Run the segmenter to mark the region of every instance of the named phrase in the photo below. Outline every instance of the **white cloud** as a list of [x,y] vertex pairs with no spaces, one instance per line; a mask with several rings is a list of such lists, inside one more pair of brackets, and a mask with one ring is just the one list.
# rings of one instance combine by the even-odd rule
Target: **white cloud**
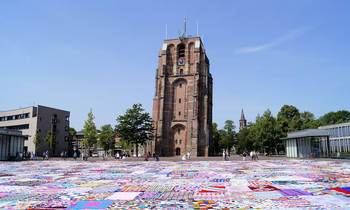
[[256,46],[239,48],[235,50],[235,54],[244,54],[257,52],[269,49],[287,41],[292,40],[306,33],[309,30],[306,28],[300,28],[298,29],[293,31],[283,36],[282,37],[267,43],[260,45]]

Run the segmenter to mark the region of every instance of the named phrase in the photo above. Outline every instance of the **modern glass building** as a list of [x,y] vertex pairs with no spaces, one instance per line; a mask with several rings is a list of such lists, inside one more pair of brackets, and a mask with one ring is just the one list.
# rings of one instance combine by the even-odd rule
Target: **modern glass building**
[[25,141],[27,137],[23,135],[21,131],[14,130],[8,129],[1,129],[0,127],[0,160],[14,160],[19,157],[22,152],[23,155],[24,149],[24,141]]
[[330,157],[329,136],[328,131],[323,129],[309,129],[293,132],[289,132],[287,138],[281,138],[285,141],[286,157],[305,158],[313,158],[326,157]]
[[350,123],[340,123],[342,124],[338,124],[323,126],[319,127],[320,129],[324,129],[328,132],[330,139],[330,149],[332,153],[338,153],[336,152],[345,153],[350,153]]

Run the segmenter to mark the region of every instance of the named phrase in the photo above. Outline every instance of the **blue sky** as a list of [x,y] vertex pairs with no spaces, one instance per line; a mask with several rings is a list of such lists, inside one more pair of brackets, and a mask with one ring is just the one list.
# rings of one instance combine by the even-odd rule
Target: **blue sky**
[[184,13],[188,18],[187,30],[189,34],[196,35],[196,22],[199,22],[199,34],[202,38],[211,64],[211,72],[214,80],[213,99],[213,120],[221,127],[227,119],[234,120],[237,125],[242,107],[249,121],[254,121],[257,114],[262,113],[268,108],[276,115],[282,105],[287,104],[295,105],[301,111],[311,111],[318,117],[327,112],[343,109],[350,110],[349,84],[350,72],[349,50],[350,46],[350,1],[301,0],[279,1],[206,1],[202,0],[194,1],[82,1],[40,1],[0,1],[0,73],[1,85],[0,110],[7,110],[39,104],[69,110],[71,114],[71,126],[80,131],[91,107],[93,111],[97,127],[107,124],[115,124],[115,119],[134,103],[142,103],[147,112],[151,112],[154,92],[154,79],[158,60],[158,53],[165,38],[165,25],[168,24],[168,38],[176,38],[179,30],[183,28]]

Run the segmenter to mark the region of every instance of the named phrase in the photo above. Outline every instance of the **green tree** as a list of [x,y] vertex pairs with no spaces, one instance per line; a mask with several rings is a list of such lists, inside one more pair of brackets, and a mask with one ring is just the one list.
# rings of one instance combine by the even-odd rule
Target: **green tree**
[[219,131],[220,138],[219,143],[220,148],[224,148],[228,151],[230,151],[233,146],[236,145],[237,137],[236,135],[234,122],[231,120],[226,120],[225,122],[224,129]]
[[217,123],[213,122],[215,123],[212,123],[212,138],[214,150],[214,154],[216,155],[220,153],[219,143],[220,139],[220,135],[219,131],[217,127],[218,127]]
[[69,135],[68,150],[68,155],[70,156],[72,155],[74,151],[73,150],[73,144],[74,136],[75,136],[77,132],[74,128],[70,127],[69,128],[69,132],[68,130]]
[[115,134],[113,129],[111,125],[109,124],[105,125],[104,124],[101,128],[101,132],[99,135],[99,140],[98,142],[99,146],[103,148],[106,154],[107,152],[107,151],[113,148],[114,148],[115,144]]
[[88,150],[90,153],[90,149],[97,141],[97,131],[96,126],[94,122],[94,116],[92,112],[92,110],[91,108],[88,114],[88,119],[85,121],[83,130],[84,136],[82,143],[85,149],[89,149]]
[[275,117],[274,117],[269,109],[267,109],[263,114],[262,116],[258,115],[256,119],[256,123],[252,125],[250,129],[249,138],[252,139],[253,143],[253,149],[263,151],[269,154],[274,152],[275,150],[279,150],[283,149],[283,144],[281,140],[280,141],[281,135],[281,130],[279,129],[277,121]]
[[69,130],[69,134],[71,138],[72,140],[73,138],[76,134],[77,132],[74,128],[70,127]]
[[120,115],[117,119],[117,124],[115,128],[117,136],[129,143],[136,145],[136,154],[138,157],[138,146],[143,144],[147,141],[152,140],[153,129],[152,120],[149,113],[145,112],[141,104],[134,104],[132,108],[127,110],[124,115]]
[[294,106],[290,105],[285,105],[281,107],[280,111],[277,116],[277,120],[279,129],[282,131],[283,136],[286,136],[288,131],[289,132],[294,131],[301,130],[302,125],[302,121],[301,119],[299,110]]
[[247,127],[242,129],[237,135],[238,142],[237,143],[237,154],[241,154],[245,151],[249,153],[249,151],[251,151],[255,149],[254,146],[254,142],[252,137],[251,139],[251,126],[253,125],[252,123],[248,123]]
[[123,149],[130,150],[132,149],[133,145],[130,143],[126,141],[121,139],[121,140],[114,145],[116,145]]
[[315,119],[314,114],[310,112],[306,111],[305,111],[301,113],[300,116],[302,124],[301,128],[302,130],[305,129],[311,129],[319,127],[319,121]]
[[46,142],[48,146],[50,151],[52,152],[53,148],[55,144],[55,138],[56,138],[54,135],[53,136],[51,131],[48,131],[46,135],[44,137],[44,142]]
[[39,149],[41,145],[41,141],[42,141],[40,136],[39,129],[36,129],[36,131],[35,135],[33,139],[33,142],[35,146],[35,150],[38,150]]
[[327,113],[321,117],[319,119],[320,123],[322,126],[327,125],[336,124],[341,123],[350,122],[350,112],[345,110],[341,110],[336,112],[331,112]]

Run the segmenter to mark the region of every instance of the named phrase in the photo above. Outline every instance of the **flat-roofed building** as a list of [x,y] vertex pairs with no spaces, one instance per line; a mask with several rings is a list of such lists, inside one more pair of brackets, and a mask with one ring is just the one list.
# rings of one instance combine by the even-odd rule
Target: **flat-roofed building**
[[318,128],[327,130],[330,138],[330,149],[332,153],[338,153],[336,152],[345,153],[350,153],[350,122],[346,123],[342,123],[332,125],[322,126]]
[[24,147],[23,146],[26,139],[26,136],[22,135],[22,132],[20,131],[9,129],[4,129],[0,128],[0,160],[9,160],[19,158],[21,153],[23,155],[24,151]]
[[[22,131],[22,134],[28,136],[28,140],[24,142],[24,151],[33,153],[40,155],[47,150],[50,152],[50,155],[59,155],[63,151],[69,152],[68,144],[69,138],[69,122],[70,112],[68,111],[52,108],[40,105],[6,111],[0,111],[0,128],[4,128],[9,129]],[[37,144],[34,143],[35,136],[38,131],[38,139],[40,139],[39,143]],[[50,138],[49,142],[44,142],[44,137],[48,135]]]

